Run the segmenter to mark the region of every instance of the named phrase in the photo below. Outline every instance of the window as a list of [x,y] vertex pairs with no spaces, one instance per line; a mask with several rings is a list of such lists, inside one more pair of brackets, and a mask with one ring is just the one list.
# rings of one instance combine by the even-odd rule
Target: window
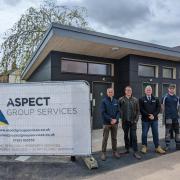
[[175,72],[175,68],[163,67],[163,78],[169,78],[173,79],[174,78],[175,80],[176,76],[175,78],[176,75]]
[[[166,95],[168,91],[168,88],[170,84],[166,83],[162,84],[162,96]],[[175,84],[175,86],[176,86],[176,85]]]
[[139,76],[152,77],[157,77],[157,66],[145,65],[139,65],[138,68],[138,74]]
[[67,59],[62,59],[61,62],[61,72],[75,73],[86,74],[95,75],[99,75],[110,76],[111,74],[111,68],[112,68],[111,64],[95,63],[84,61],[71,60]]
[[85,62],[76,61],[68,60],[61,60],[61,71],[63,72],[67,72],[78,73],[87,74],[87,63]]
[[144,89],[145,91],[146,86],[150,85],[152,88],[152,95],[157,96],[158,96],[158,84],[145,82],[142,84],[142,95],[146,94],[144,93]]
[[111,65],[109,64],[100,64],[92,63],[88,63],[88,74],[103,75],[111,75]]

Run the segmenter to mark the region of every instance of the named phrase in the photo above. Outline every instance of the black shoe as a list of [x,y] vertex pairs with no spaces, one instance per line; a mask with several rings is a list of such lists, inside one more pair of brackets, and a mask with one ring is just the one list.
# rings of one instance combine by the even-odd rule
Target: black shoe
[[138,152],[134,152],[133,156],[137,159],[139,160],[143,158],[141,156]]
[[125,154],[129,154],[129,149],[128,149],[123,153]]
[[113,157],[116,157],[114,158],[119,159],[120,158],[120,154],[117,152],[113,152]]
[[129,152],[129,151],[126,150],[126,151],[119,152],[120,156],[125,156],[130,153]]

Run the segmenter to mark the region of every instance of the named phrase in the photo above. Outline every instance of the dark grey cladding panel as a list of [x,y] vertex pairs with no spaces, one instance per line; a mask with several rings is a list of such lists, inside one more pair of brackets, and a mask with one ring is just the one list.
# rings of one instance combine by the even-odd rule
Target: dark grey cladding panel
[[50,53],[45,59],[41,65],[37,68],[29,78],[27,81],[36,82],[47,81],[51,81],[51,58]]
[[115,61],[115,94],[119,97],[123,95],[124,95],[124,90],[125,86],[129,85],[130,84],[129,77],[129,56],[127,56],[118,61]]

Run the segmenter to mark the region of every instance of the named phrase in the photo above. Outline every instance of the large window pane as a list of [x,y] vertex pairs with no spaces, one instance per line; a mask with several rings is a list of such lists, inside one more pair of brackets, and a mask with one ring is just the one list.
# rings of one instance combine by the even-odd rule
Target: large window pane
[[168,91],[169,84],[163,84],[162,87],[162,96],[166,95]]
[[138,68],[138,75],[141,76],[151,77],[155,77],[155,68],[157,67],[153,66],[143,65],[139,65]]
[[163,77],[166,78],[173,78],[173,68],[163,68]]
[[80,73],[87,74],[87,63],[85,62],[74,61],[66,60],[61,60],[61,71],[64,72]]
[[111,75],[111,65],[105,64],[100,64],[92,63],[88,63],[88,74],[104,75]]

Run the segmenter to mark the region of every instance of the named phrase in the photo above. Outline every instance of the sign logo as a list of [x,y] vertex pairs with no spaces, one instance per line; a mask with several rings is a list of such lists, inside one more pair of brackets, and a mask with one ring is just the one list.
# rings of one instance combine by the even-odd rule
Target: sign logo
[[5,117],[1,111],[0,109],[0,126],[9,125],[9,124]]

